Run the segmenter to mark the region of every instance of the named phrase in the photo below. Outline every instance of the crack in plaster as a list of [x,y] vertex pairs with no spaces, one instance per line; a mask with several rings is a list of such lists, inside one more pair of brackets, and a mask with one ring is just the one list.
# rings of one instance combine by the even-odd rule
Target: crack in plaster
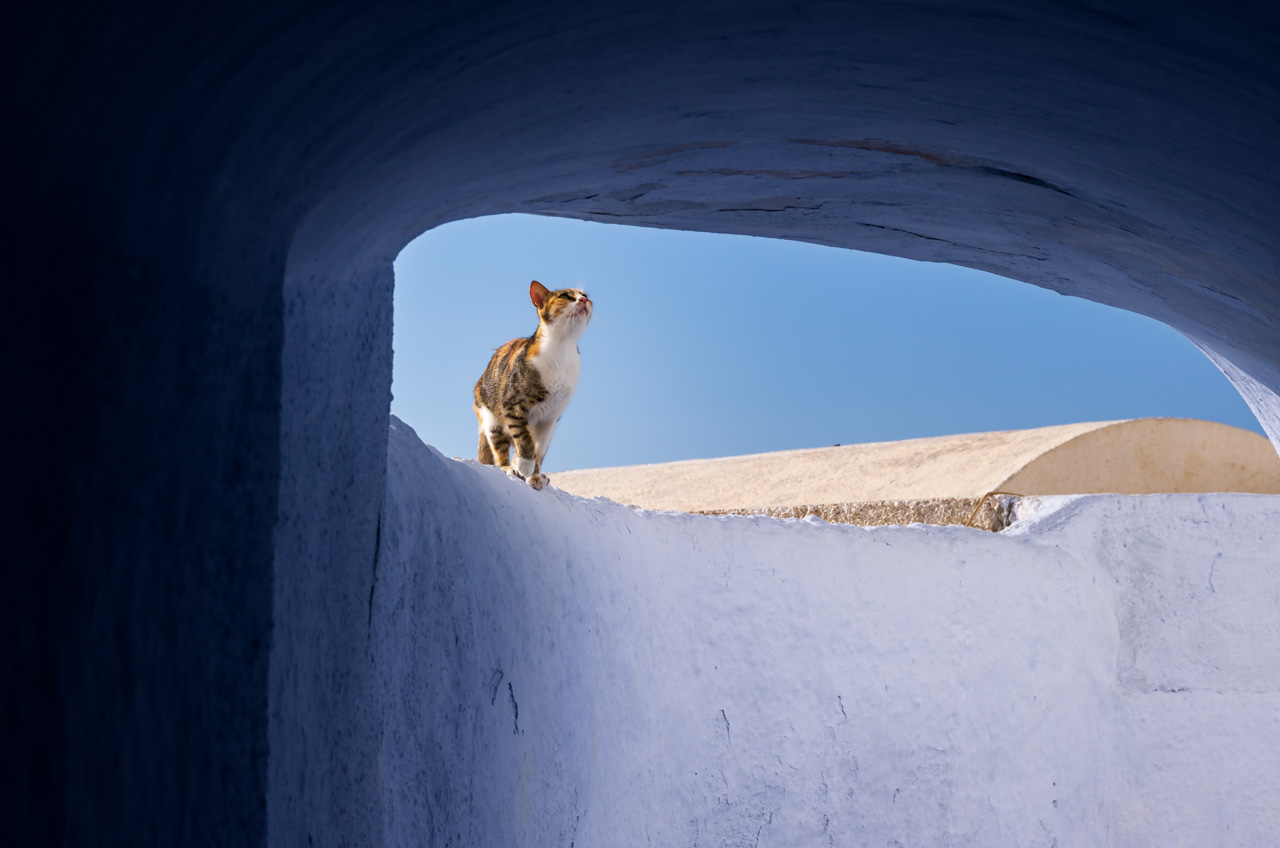
[[737,142],[696,142],[664,148],[653,151],[631,154],[619,158],[611,165],[617,173],[623,173],[664,163],[670,156],[690,151],[721,148],[732,146]]
[[1051,190],[1069,197],[1075,196],[1072,192],[1040,178],[1020,172],[983,164],[977,161],[949,154],[913,148],[882,140],[844,140],[790,139],[791,143],[855,149],[915,158],[937,166],[964,169]]

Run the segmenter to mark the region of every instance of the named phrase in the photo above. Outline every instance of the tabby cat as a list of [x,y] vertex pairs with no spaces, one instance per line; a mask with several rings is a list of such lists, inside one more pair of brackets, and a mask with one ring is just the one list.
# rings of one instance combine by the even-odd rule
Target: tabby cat
[[[500,467],[505,471],[528,482],[535,489],[542,489],[550,480],[540,470],[557,424],[575,390],[580,368],[580,357],[577,342],[592,315],[593,303],[581,289],[549,290],[536,280],[530,284],[530,298],[539,315],[539,325],[533,336],[512,340],[497,349],[474,389],[474,409],[479,422],[478,461]],[[515,446],[515,457],[509,460],[509,448]]]

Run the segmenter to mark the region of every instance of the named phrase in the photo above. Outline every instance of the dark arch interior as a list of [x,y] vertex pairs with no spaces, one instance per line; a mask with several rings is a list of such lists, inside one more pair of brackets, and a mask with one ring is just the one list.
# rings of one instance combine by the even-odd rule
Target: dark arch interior
[[496,5],[477,12],[389,2],[260,8],[232,3],[192,16],[145,4],[66,17],[31,6],[6,25],[5,155],[6,378],[13,404],[4,424],[17,507],[5,513],[18,551],[2,592],[16,657],[4,670],[10,732],[4,766],[21,844],[135,840],[221,844],[378,842],[361,813],[376,802],[375,713],[363,640],[380,529],[390,368],[391,260],[409,238],[442,222],[505,210],[789,238],[972,266],[1153,316],[1191,337],[1231,377],[1274,440],[1280,439],[1277,255],[1278,18],[1269,6],[954,2]]

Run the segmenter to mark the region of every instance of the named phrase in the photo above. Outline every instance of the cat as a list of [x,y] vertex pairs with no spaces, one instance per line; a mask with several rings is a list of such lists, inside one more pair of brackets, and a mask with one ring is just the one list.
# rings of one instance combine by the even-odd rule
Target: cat
[[[580,371],[580,354],[576,343],[592,316],[593,304],[585,292],[577,288],[550,291],[535,279],[528,294],[539,315],[539,325],[532,337],[515,339],[497,348],[474,390],[474,410],[479,423],[478,461],[483,464],[496,465],[539,491],[550,482],[540,469],[558,422],[573,395]],[[508,459],[511,446],[515,451],[514,459]]]

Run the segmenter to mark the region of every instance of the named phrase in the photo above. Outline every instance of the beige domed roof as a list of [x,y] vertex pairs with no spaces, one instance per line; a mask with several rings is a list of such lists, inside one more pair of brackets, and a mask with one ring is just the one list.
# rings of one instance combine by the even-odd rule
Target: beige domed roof
[[1280,459],[1268,440],[1254,433],[1218,423],[1190,419],[1150,418],[785,451],[754,455],[554,473],[553,486],[581,496],[600,496],[646,508],[693,511],[950,498],[978,498],[993,490],[1028,495],[1112,492],[1130,494],[1218,491],[1280,493]]

